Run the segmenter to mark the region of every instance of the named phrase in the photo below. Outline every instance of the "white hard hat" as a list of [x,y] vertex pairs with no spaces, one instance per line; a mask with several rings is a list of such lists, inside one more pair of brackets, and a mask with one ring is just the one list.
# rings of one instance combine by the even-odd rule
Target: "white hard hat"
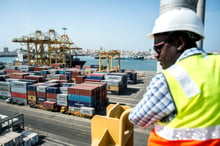
[[199,16],[193,11],[187,8],[182,8],[178,7],[180,8],[175,8],[164,13],[159,16],[156,20],[153,28],[152,33],[148,34],[149,39],[150,38],[154,38],[154,34],[162,33],[167,32],[180,31],[184,31],[191,32],[198,35],[201,38],[197,39],[199,40],[204,38],[204,31],[203,24]]

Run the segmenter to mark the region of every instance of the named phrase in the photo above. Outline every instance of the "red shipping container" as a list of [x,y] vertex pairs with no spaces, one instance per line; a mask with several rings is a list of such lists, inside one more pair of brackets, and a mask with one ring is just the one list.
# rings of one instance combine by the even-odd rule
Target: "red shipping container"
[[40,97],[45,97],[46,99],[46,92],[37,92],[37,96]]
[[82,95],[85,96],[96,97],[96,87],[82,86],[74,85],[76,86],[70,87],[68,89],[68,94]]
[[35,67],[34,70],[35,71],[48,70],[48,68],[46,67]]
[[51,93],[46,93],[46,96],[47,98],[56,99],[57,94]]
[[36,94],[37,96],[36,91],[34,91],[28,90],[28,95],[32,96],[36,96]]
[[61,63],[58,63],[54,64],[49,65],[54,68],[63,68],[64,66],[65,65]]
[[27,75],[29,76],[25,76],[24,79],[33,80],[38,81],[36,82],[41,82],[45,80],[43,78],[45,77],[41,76],[35,76]]
[[75,77],[75,80],[76,84],[79,84],[84,82],[85,76],[79,76],[79,75]]
[[9,78],[20,79],[24,79],[25,76],[30,75],[27,73],[10,73],[8,74]]
[[101,82],[101,80],[88,79],[83,80],[86,81],[96,82]]
[[80,75],[80,71],[72,71],[72,76],[75,77],[79,75]]
[[54,110],[56,105],[56,103],[51,101],[45,101],[44,103],[44,107],[48,110]]
[[11,96],[14,97],[25,99],[27,99],[27,94],[23,93],[11,92]]
[[6,72],[9,73],[21,73],[23,71],[15,70],[7,69]]
[[63,80],[67,79],[67,76],[65,75],[60,75],[60,79]]

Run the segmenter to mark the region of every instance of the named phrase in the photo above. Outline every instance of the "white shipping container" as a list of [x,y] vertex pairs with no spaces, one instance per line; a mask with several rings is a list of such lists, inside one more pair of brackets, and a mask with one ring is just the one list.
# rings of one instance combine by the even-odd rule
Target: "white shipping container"
[[19,79],[8,78],[4,80],[6,80],[6,82],[19,81]]
[[9,92],[11,91],[11,88],[5,89],[0,88],[0,91]]
[[44,86],[40,85],[41,86],[37,86],[37,92],[46,92],[46,90],[48,86]]
[[59,79],[60,79],[62,75],[60,74],[54,74],[52,78]]
[[61,86],[64,87],[70,87],[75,85],[75,83],[62,83]]
[[11,92],[22,93],[26,94],[27,93],[27,89],[25,88],[21,88],[11,87]]
[[55,102],[56,104],[57,100],[56,99],[48,98],[47,97],[47,101]]
[[80,113],[86,115],[93,116],[95,112],[95,108],[87,107],[80,107]]
[[119,86],[121,83],[121,81],[117,80],[102,80],[101,82],[107,83],[108,86]]
[[32,146],[31,139],[30,137],[24,137],[23,140],[23,146]]
[[11,92],[9,91],[10,92],[4,91],[0,91],[0,95],[3,96],[10,97],[11,96]]
[[68,106],[68,109],[71,111],[75,111],[80,112],[80,107]]
[[60,87],[60,92],[64,94],[68,94],[68,87]]
[[57,105],[63,106],[67,106],[68,104],[67,100],[57,100]]
[[48,70],[50,74],[55,74],[59,71],[56,69],[52,69]]
[[9,70],[17,70],[18,67],[16,66],[6,65],[5,68]]
[[57,100],[65,100],[66,102],[68,95],[69,94],[57,94]]
[[31,140],[32,145],[34,145],[38,143],[39,139],[39,137],[37,133],[29,131],[22,131],[22,135],[31,139]]
[[30,71],[34,71],[34,67],[32,66],[21,65],[17,67],[19,68],[18,69],[21,71],[29,72]]
[[13,132],[9,132],[5,134],[4,137],[7,137],[12,139],[15,146],[16,145],[21,145],[23,142],[22,134],[20,133]]
[[6,82],[0,81],[0,89],[10,89],[11,86],[9,82]]
[[46,77],[49,78],[53,78],[53,74],[47,74]]
[[22,88],[26,88],[28,84],[27,82],[17,81],[11,81],[10,84],[11,82],[11,87]]
[[110,75],[105,75],[105,79],[108,80],[120,80],[121,81],[123,77],[124,76],[120,76]]
[[3,136],[0,136],[0,146],[14,146],[14,143],[12,138]]

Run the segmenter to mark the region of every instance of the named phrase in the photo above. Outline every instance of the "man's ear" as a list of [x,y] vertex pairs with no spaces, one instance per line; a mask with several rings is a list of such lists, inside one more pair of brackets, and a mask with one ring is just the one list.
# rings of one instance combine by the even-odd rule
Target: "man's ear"
[[177,51],[183,52],[185,49],[186,41],[184,37],[180,36],[176,39]]

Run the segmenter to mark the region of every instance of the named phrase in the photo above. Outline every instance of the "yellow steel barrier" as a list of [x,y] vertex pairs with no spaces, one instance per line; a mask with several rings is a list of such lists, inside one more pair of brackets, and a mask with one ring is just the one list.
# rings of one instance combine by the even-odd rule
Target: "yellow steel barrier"
[[92,146],[133,146],[133,139],[134,133],[133,128],[133,124],[129,122],[128,117],[129,114],[131,110],[131,108],[127,106],[122,106],[119,104],[110,104],[106,109],[107,114],[106,116],[102,116],[96,115],[92,118],[91,123]]

